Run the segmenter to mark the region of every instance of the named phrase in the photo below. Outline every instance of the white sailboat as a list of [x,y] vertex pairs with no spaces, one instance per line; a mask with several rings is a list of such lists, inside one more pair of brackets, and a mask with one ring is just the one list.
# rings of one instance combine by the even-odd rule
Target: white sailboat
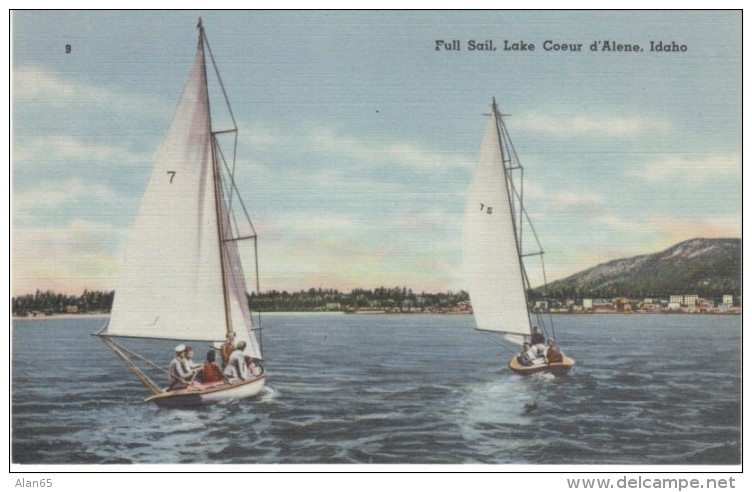
[[[477,329],[506,334],[507,338],[520,344],[531,336],[534,326],[541,328],[546,335],[553,337],[553,320],[537,315],[535,326],[531,317],[528,295],[530,288],[524,257],[538,256],[542,259],[543,252],[523,204],[522,168],[494,98],[488,126],[479,159],[469,191],[465,212],[464,261],[469,293]],[[520,374],[539,372],[566,373],[575,365],[574,361],[566,356],[561,363],[538,363],[531,366],[521,366],[515,355],[508,364],[511,369]],[[523,251],[523,232],[532,237],[535,247],[534,251]]]
[[[152,394],[147,400],[162,406],[190,406],[253,396],[261,391],[265,382],[260,344],[256,337],[247,296],[246,279],[242,269],[238,247],[240,241],[251,240],[256,251],[256,234],[245,207],[240,199],[234,179],[234,155],[237,142],[237,127],[200,19],[199,40],[194,63],[167,134],[157,155],[137,219],[132,227],[109,321],[99,335],[106,345],[118,355]],[[144,365],[166,379],[166,370],[119,343],[122,337],[171,340],[182,342],[207,342],[216,346],[224,340],[228,332],[234,332],[236,345],[245,341],[245,354],[259,369],[247,379],[205,384],[192,380],[185,389],[167,391],[146,373]],[[209,61],[214,68],[217,83],[229,116],[229,128],[213,128],[207,71]],[[222,138],[231,138],[233,147],[229,163],[220,145]],[[256,267],[256,287],[258,291],[258,272]]]

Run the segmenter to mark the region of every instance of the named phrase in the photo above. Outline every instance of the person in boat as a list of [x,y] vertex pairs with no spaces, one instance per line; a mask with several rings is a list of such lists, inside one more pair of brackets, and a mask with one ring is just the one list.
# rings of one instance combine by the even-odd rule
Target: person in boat
[[206,358],[207,360],[201,370],[201,379],[203,383],[210,383],[222,381],[224,380],[224,376],[219,366],[216,362],[216,354],[215,350],[208,350]]
[[540,331],[539,327],[534,326],[530,341],[532,349],[538,355],[542,357],[546,349],[545,344],[546,343],[544,335]]
[[250,375],[255,377],[263,373],[264,370],[260,360],[249,356],[245,356],[246,363],[249,371]]
[[168,391],[186,388],[190,383],[195,375],[195,373],[186,366],[185,359],[185,353],[186,349],[185,345],[181,344],[175,348],[175,356],[171,362],[169,368],[169,384]]
[[533,351],[529,342],[524,342],[523,347],[523,351],[516,357],[519,363],[524,366],[529,366],[534,365],[539,356]]
[[220,353],[222,360],[222,369],[224,370],[227,366],[229,362],[230,357],[232,353],[235,349],[234,338],[235,340],[235,332],[228,332],[225,342],[221,345],[220,349]]
[[195,364],[192,359],[193,353],[193,348],[190,346],[186,346],[183,355],[183,363],[188,371],[195,372],[202,367],[198,364]]
[[227,366],[224,370],[224,375],[229,379],[237,379],[246,380],[250,378],[251,376],[244,352],[246,345],[245,341],[240,340],[229,358]]
[[546,359],[549,364],[554,363],[559,363],[563,362],[564,357],[562,352],[558,348],[555,344],[555,341],[552,339],[548,339],[548,348],[546,352]]

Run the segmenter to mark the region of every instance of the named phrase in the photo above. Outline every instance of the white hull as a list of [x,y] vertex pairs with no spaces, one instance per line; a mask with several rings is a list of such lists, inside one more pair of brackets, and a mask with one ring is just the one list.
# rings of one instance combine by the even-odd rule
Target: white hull
[[530,366],[522,366],[515,355],[510,361],[508,365],[511,370],[517,374],[524,375],[530,375],[538,373],[549,373],[555,376],[563,376],[569,373],[571,369],[575,366],[575,361],[571,358],[564,356],[563,362],[553,363],[538,362]]
[[164,408],[178,408],[193,407],[218,403],[230,400],[249,398],[259,394],[265,385],[265,374],[248,381],[240,381],[230,384],[224,383],[216,385],[206,386],[199,385],[173,391],[165,391],[150,397],[145,400]]

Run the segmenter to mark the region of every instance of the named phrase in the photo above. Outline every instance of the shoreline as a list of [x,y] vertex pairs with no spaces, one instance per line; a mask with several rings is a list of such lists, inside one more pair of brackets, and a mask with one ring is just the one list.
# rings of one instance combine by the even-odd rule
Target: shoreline
[[87,313],[85,314],[58,314],[38,316],[28,316],[26,317],[12,316],[12,321],[37,320],[69,319],[103,318],[109,318],[111,314],[107,313]]
[[[254,317],[259,315],[263,316],[286,315],[362,315],[372,316],[395,315],[413,316],[430,315],[439,315],[443,316],[452,315],[472,315],[472,313],[456,312],[395,312],[373,311],[350,312],[342,311],[270,311],[268,312],[253,312]],[[615,312],[611,313],[607,312],[587,313],[550,313],[550,314],[574,316],[589,316],[622,315],[635,316],[646,315],[690,315],[694,316],[698,315],[713,316],[741,316],[741,311],[732,311],[730,312],[700,312],[696,313],[678,312],[666,312],[646,313],[642,312],[622,313]],[[44,316],[31,316],[25,317],[11,316],[12,321],[48,320],[67,319],[71,319],[110,318],[110,313],[88,313],[84,314],[56,314]]]

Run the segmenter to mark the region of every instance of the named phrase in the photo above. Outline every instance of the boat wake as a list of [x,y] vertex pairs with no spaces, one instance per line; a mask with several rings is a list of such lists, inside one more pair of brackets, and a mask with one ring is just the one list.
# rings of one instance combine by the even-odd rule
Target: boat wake
[[277,394],[278,394],[276,390],[269,386],[265,386],[261,391],[258,396],[258,400],[263,403],[267,403],[271,402],[276,399]]

